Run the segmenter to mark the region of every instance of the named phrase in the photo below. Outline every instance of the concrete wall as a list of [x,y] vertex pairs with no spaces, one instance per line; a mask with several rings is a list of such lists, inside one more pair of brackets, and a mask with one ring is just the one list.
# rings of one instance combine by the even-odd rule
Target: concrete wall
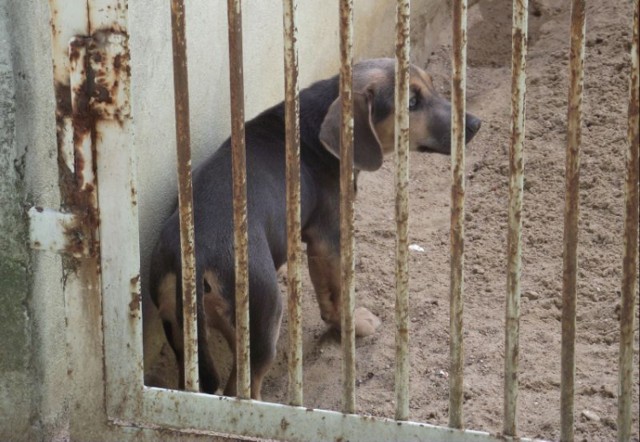
[[15,87],[9,49],[6,11],[0,7],[0,282],[0,342],[4,343],[0,347],[0,428],[12,428],[22,433],[27,432],[29,428],[30,400],[30,362],[28,350],[31,344],[25,308],[28,290],[28,256],[25,244],[25,226],[22,218],[20,193],[15,190],[23,186],[24,163],[17,155],[15,147]]
[[[0,0],[0,343],[0,440],[100,439],[104,440],[157,439],[155,432],[109,427],[103,408],[102,372],[77,373],[82,366],[101,367],[102,354],[90,344],[101,338],[97,323],[86,338],[65,324],[63,261],[59,255],[28,251],[25,207],[36,205],[60,209],[48,4],[40,0]],[[132,98],[135,129],[135,147],[139,157],[138,176],[142,275],[145,283],[148,257],[159,227],[173,205],[176,193],[174,112],[169,5],[167,1],[138,0],[129,2],[130,45],[132,60]],[[187,20],[193,162],[197,164],[230,135],[226,14],[225,0],[187,0]],[[247,0],[243,2],[246,118],[283,99],[282,11],[281,1]],[[338,73],[338,2],[299,2],[300,86]],[[395,6],[392,0],[356,0],[354,40],[356,59],[393,55]],[[414,0],[412,22],[413,60],[424,65],[449,8],[446,0]],[[86,345],[85,362],[68,360],[77,352],[68,350],[71,339],[75,347]],[[153,358],[159,345],[148,345],[145,358]],[[160,330],[152,319],[147,331],[152,335]],[[164,432],[163,439],[172,438]]]

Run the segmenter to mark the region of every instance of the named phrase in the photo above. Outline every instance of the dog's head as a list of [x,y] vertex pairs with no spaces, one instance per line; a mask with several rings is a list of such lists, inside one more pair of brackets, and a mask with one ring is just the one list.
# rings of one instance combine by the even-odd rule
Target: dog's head
[[[354,165],[356,169],[372,171],[378,169],[382,164],[383,156],[394,151],[395,102],[394,98],[395,84],[395,59],[372,59],[355,64],[353,71],[354,131]],[[450,154],[451,146],[451,103],[437,93],[428,74],[418,67],[410,65],[410,96],[409,101],[410,123],[410,150]],[[320,139],[323,145],[333,154],[339,158],[340,148],[341,103],[339,96],[331,105],[321,126]],[[466,142],[470,141],[480,129],[481,121],[467,112],[465,134]]]

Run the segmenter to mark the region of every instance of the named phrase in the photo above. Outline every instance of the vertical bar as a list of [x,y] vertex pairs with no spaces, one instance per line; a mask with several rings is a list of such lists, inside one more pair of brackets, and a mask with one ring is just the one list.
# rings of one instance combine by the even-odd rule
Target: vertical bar
[[[90,376],[104,373],[101,358],[85,358],[88,345],[96,352],[103,354],[105,350],[100,328],[94,325],[103,323],[101,299],[98,292],[101,284],[99,239],[100,235],[99,212],[83,201],[86,192],[79,191],[77,182],[71,186],[65,185],[65,175],[75,171],[74,145],[77,138],[74,128],[73,106],[69,101],[72,97],[70,89],[86,82],[86,78],[73,80],[73,60],[70,49],[70,42],[75,35],[84,36],[89,35],[88,11],[84,0],[49,0],[53,81],[56,104],[55,110],[57,137],[58,182],[60,191],[60,203],[83,218],[87,215],[97,223],[80,222],[85,225],[95,244],[93,256],[80,260],[61,260],[65,277],[63,289],[63,305],[43,294],[32,293],[33,303],[41,302],[46,314],[39,314],[35,310],[32,320],[39,324],[40,332],[34,332],[42,342],[42,358],[66,358],[67,363],[49,367],[42,371],[43,375],[39,388],[43,397],[59,391],[58,381],[65,378],[64,371],[73,372],[73,376],[69,378],[63,395],[55,395],[55,401],[46,401],[40,410],[43,414],[63,416],[69,406],[83,405],[92,400],[104,400],[102,393],[94,391],[95,379]],[[53,316],[64,315],[65,330],[62,343],[59,336],[46,333],[59,318],[52,321]],[[47,281],[50,277],[34,275],[35,281]],[[96,157],[92,156],[91,160],[85,159],[94,169]],[[55,167],[56,160],[46,162]],[[40,198],[34,195],[35,201],[42,202]],[[86,68],[86,63],[78,61],[80,65]],[[34,265],[40,265],[35,256]]]
[[353,233],[354,211],[353,139],[353,115],[352,74],[353,0],[340,0],[340,55],[341,59],[340,80],[341,111],[342,119],[341,125],[340,178],[340,241],[341,263],[341,321],[343,361],[342,365],[343,381],[343,413],[355,413],[355,332],[353,319],[354,305],[354,237]]
[[[109,417],[118,416],[129,419],[135,414],[142,397],[143,386],[142,335],[142,321],[140,287],[140,264],[136,178],[137,171],[135,151],[132,147],[133,129],[130,106],[130,61],[128,45],[128,36],[125,25],[120,32],[93,32],[91,49],[96,56],[89,57],[96,85],[100,85],[110,95],[91,98],[92,113],[96,118],[95,129],[98,193],[100,211],[101,261],[104,342],[105,348],[106,408]],[[117,6],[126,12],[127,2],[119,2]],[[100,14],[101,10],[94,10],[95,14]]]
[[297,0],[283,0],[284,14],[284,53],[285,75],[285,116],[286,138],[287,226],[288,313],[289,345],[289,404],[301,406],[303,401],[302,340],[301,307],[302,286],[301,281],[301,220],[300,197],[300,146],[298,64],[296,14]]
[[185,26],[185,9],[183,0],[171,0],[171,11],[173,59],[177,156],[178,189],[182,274],[182,312],[184,328],[184,388],[188,391],[199,391],[197,324],[197,312],[194,235],[191,166],[188,77]]
[[640,126],[639,105],[640,86],[639,81],[639,14],[640,2],[636,0],[633,24],[633,36],[631,48],[631,66],[628,117],[628,146],[626,163],[623,270],[621,296],[619,372],[618,403],[618,441],[627,441],[631,439],[632,421],[633,362],[633,346],[636,295],[638,287],[638,252],[639,194],[638,190],[640,142],[639,131]]
[[249,398],[251,394],[250,366],[249,329],[248,263],[248,237],[246,183],[246,158],[244,124],[244,96],[242,46],[242,21],[241,0],[227,0],[228,18],[230,81],[231,93],[232,157],[235,263],[236,329],[236,347],[237,393],[239,398]]
[[583,81],[585,18],[585,0],[572,0],[571,21],[570,78],[567,137],[565,202],[564,217],[563,300],[562,323],[561,378],[561,441],[570,441],[574,440],[574,401],[576,313],[577,281],[577,254],[579,203],[579,178]]
[[463,296],[464,276],[463,272],[464,258],[464,209],[465,189],[464,182],[465,160],[464,150],[465,144],[465,109],[467,22],[467,0],[454,0],[453,5],[453,63],[452,94],[452,157],[451,223],[451,271],[450,294],[450,370],[449,387],[450,391],[449,414],[449,426],[453,428],[462,428],[463,422],[462,404],[463,400]]
[[408,170],[409,156],[409,80],[410,58],[410,0],[398,0],[396,11],[396,49],[395,114],[395,156],[396,176],[395,180],[396,194],[395,212],[397,229],[396,236],[396,307],[395,311],[396,327],[396,368],[395,377],[396,411],[395,416],[396,420],[408,420],[409,406],[408,382],[409,378],[409,364],[408,345],[409,339],[408,288],[408,221],[409,216],[408,203],[409,195],[408,188],[409,174]]
[[512,72],[511,101],[512,123],[510,154],[509,209],[508,217],[509,221],[507,253],[508,257],[507,282],[507,293],[505,317],[505,374],[504,397],[504,422],[503,431],[505,435],[516,436],[517,430],[518,370],[519,362],[519,327],[521,290],[520,285],[521,261],[522,202],[523,198],[523,150],[525,130],[526,65],[527,37],[528,0],[513,0],[512,56]]

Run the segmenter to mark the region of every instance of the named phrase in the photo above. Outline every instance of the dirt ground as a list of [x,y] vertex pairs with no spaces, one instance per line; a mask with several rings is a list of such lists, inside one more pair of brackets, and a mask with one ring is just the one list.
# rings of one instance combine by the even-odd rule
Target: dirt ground
[[[588,3],[583,141],[581,162],[576,391],[576,440],[614,440],[616,436],[618,343],[622,240],[624,163],[626,139],[632,1],[607,0]],[[569,39],[569,2],[530,1],[523,235],[519,421],[520,435],[558,440],[560,424],[560,363],[563,217]],[[464,416],[466,428],[495,432],[502,430],[508,171],[510,116],[511,1],[505,0],[482,0],[468,11],[468,109],[483,120],[483,127],[467,151],[466,223]],[[446,426],[448,415],[450,157],[416,153],[411,156],[410,242],[424,247],[424,252],[411,252],[410,419]],[[377,416],[394,417],[394,273],[395,233],[392,159],[387,161],[380,172],[360,175],[356,217],[357,304],[368,308],[383,320],[376,334],[357,341],[357,404],[360,412]],[[304,329],[304,405],[316,408],[341,409],[340,338],[321,322],[311,285],[305,270]],[[286,319],[280,338],[278,359],[264,383],[264,400],[285,402],[287,392]],[[426,67],[443,94],[448,95],[451,45],[444,45],[435,51]],[[638,440],[638,322],[636,318],[634,376],[633,440]]]

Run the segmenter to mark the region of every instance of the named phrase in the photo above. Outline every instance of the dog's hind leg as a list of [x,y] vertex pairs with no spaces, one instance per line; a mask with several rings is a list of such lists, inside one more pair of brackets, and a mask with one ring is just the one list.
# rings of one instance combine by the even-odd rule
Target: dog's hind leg
[[[279,335],[282,316],[282,300],[277,281],[277,274],[271,261],[252,265],[249,270],[250,316],[250,354],[251,376],[251,399],[261,400],[261,390],[264,377],[274,361],[276,354],[276,346]],[[237,374],[234,351],[234,361],[231,373],[224,394],[230,396],[237,396]],[[235,327],[228,331],[221,330],[229,342],[230,347],[234,349],[235,337]]]
[[[167,273],[162,279],[158,287],[158,307],[166,337],[175,354],[178,368],[178,389],[185,389],[184,359],[184,335],[183,330],[181,289],[178,285],[178,276],[174,273]],[[215,369],[209,347],[205,327],[201,327],[199,319],[198,328],[198,343],[199,375],[202,392],[211,393],[215,392],[219,384],[219,378]]]
[[175,273],[167,273],[162,278],[158,286],[158,293],[157,297],[158,303],[158,310],[162,323],[166,338],[175,355],[178,367],[178,389],[184,389],[184,358],[183,360],[184,349],[183,330],[180,324],[178,310],[177,277]]

